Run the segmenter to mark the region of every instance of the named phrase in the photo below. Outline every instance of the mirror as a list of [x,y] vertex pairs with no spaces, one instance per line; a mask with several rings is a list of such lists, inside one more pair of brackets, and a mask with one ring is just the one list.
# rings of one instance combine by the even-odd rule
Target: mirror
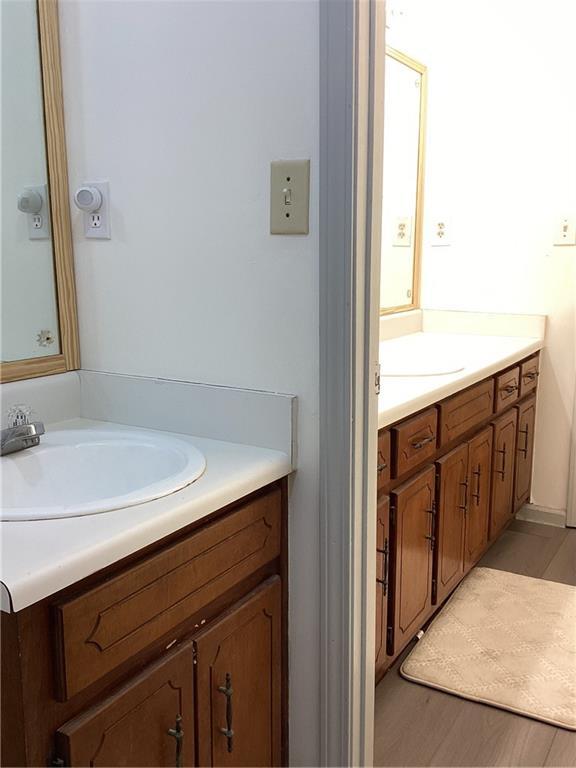
[[426,67],[392,48],[386,47],[384,103],[383,189],[380,305],[382,314],[412,309],[419,306],[419,285],[422,236],[423,194],[426,94]]
[[1,324],[0,345],[3,381],[62,372],[79,367],[75,297],[69,215],[56,3],[46,0],[3,0],[1,5],[2,121],[2,189]]

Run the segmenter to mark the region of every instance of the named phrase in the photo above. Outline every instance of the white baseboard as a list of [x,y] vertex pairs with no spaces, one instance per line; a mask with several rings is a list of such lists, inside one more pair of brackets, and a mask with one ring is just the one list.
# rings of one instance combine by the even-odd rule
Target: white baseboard
[[549,508],[537,505],[531,503],[527,503],[520,509],[516,515],[516,519],[558,527],[566,527],[566,511]]

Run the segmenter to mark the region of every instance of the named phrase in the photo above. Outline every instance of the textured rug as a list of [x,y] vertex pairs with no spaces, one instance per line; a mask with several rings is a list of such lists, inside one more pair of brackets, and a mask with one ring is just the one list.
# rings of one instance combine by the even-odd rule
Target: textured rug
[[406,679],[469,699],[504,709],[571,730],[576,730],[576,587],[487,568],[475,568],[468,575],[430,626],[401,667],[401,673]]

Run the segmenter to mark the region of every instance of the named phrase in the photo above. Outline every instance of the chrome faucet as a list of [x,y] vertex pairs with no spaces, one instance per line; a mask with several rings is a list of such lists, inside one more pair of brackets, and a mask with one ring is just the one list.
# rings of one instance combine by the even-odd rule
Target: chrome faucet
[[32,447],[39,445],[40,441],[40,436],[46,431],[42,422],[30,422],[31,409],[27,406],[21,405],[15,405],[8,412],[8,420],[9,426],[1,430],[0,447],[0,455],[6,455]]

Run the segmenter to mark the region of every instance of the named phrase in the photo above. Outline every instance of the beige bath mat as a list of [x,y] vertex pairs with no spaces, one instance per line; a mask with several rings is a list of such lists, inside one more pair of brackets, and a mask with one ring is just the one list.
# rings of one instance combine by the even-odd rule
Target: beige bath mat
[[485,703],[571,730],[576,730],[576,587],[487,568],[474,568],[456,591],[402,665],[401,674],[407,679],[472,700]]

